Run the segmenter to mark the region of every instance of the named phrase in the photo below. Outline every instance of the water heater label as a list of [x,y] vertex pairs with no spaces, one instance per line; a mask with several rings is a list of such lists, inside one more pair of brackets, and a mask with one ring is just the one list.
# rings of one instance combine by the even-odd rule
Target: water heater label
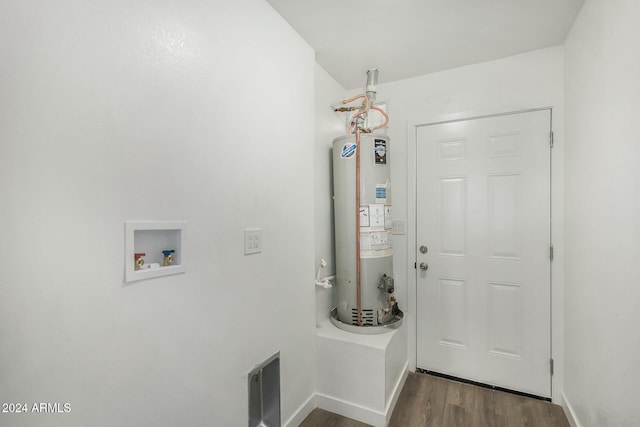
[[369,206],[365,205],[361,205],[359,209],[360,221],[360,226],[361,228],[370,226],[369,215]]
[[371,204],[360,206],[360,258],[375,258],[386,257],[392,255],[392,232],[391,228],[392,222],[391,218],[392,212],[391,205],[381,204]]
[[379,230],[384,230],[384,217],[385,213],[384,209],[384,205],[380,204],[370,204],[369,207],[369,213],[370,217],[369,222],[370,231]]
[[376,203],[386,203],[387,201],[387,185],[385,184],[376,184],[375,191],[375,195]]
[[387,165],[387,145],[386,140],[380,139],[374,139],[374,156],[376,165]]
[[386,230],[381,231],[363,232],[360,233],[360,258],[366,259],[386,257],[393,255],[392,244],[392,236],[390,231]]
[[384,220],[385,224],[384,228],[388,230],[393,228],[392,207],[391,205],[385,205],[384,210],[385,208]]
[[349,158],[353,156],[357,147],[358,146],[354,143],[345,143],[342,149],[341,156],[339,156],[343,159]]

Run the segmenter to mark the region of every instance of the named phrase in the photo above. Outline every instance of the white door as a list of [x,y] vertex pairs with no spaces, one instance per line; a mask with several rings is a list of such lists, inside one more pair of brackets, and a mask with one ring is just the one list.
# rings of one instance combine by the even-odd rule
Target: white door
[[417,178],[416,223],[417,241],[417,367],[423,369],[544,397],[551,397],[550,346],[550,155],[551,111],[546,109],[420,126],[416,129]]

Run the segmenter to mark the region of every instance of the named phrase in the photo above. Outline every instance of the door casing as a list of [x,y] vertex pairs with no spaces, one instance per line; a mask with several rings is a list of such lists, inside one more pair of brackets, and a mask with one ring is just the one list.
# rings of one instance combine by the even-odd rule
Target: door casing
[[562,381],[564,369],[564,323],[562,318],[564,301],[563,262],[564,254],[563,211],[563,147],[562,122],[563,112],[561,108],[552,105],[536,106],[511,105],[480,110],[437,115],[417,115],[407,120],[406,170],[407,178],[407,210],[406,249],[407,289],[407,308],[405,315],[408,331],[408,349],[409,359],[408,364],[411,371],[416,371],[416,309],[416,265],[417,261],[416,220],[416,176],[417,172],[416,155],[416,127],[459,120],[475,119],[507,114],[551,109],[552,122],[551,127],[554,137],[553,160],[551,166],[552,179],[551,198],[551,225],[554,249],[554,261],[551,267],[552,275],[551,282],[551,356],[554,361],[554,374],[552,378],[552,402],[562,404]]

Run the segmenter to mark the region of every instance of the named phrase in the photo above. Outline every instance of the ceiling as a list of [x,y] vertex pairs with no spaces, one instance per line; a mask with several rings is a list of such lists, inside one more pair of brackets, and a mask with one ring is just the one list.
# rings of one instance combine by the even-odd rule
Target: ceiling
[[465,65],[487,61],[541,48],[562,44],[582,5],[584,0],[267,0],[316,51],[316,61],[346,89],[364,88],[367,69],[376,68],[380,70],[380,83],[403,79]]

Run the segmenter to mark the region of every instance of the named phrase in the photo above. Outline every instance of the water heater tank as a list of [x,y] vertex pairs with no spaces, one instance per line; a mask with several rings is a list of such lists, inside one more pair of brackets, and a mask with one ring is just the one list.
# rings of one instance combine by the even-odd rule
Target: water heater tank
[[[394,295],[392,229],[392,209],[389,154],[389,140],[387,136],[367,133],[360,136],[360,147],[356,147],[356,135],[348,135],[336,138],[333,143],[334,213],[335,233],[337,306],[331,313],[332,321],[339,327],[361,333],[375,333],[376,327],[399,326],[403,314],[398,309]],[[356,149],[360,149],[360,201],[359,208],[360,230],[356,233]],[[357,263],[358,254],[360,260],[360,324],[358,324]],[[359,254],[356,245],[357,235],[360,240]]]

